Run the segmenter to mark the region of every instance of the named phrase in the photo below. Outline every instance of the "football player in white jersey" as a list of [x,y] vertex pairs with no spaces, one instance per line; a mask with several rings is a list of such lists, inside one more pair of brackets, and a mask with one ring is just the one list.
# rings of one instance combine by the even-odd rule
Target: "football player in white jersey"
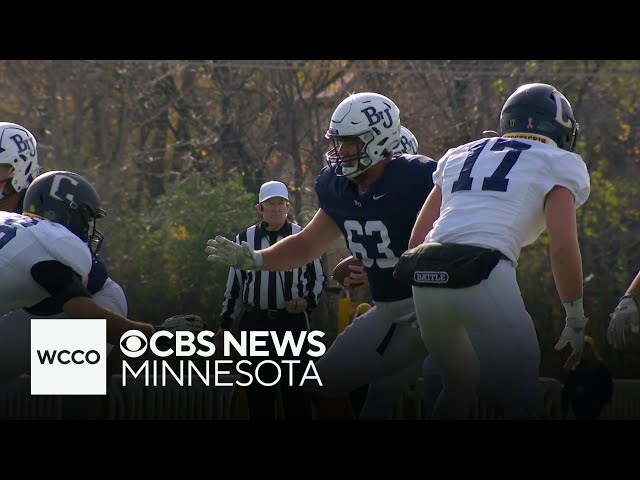
[[[31,132],[21,125],[9,122],[0,122],[0,211],[22,214],[24,196],[28,187],[40,172],[37,140]],[[50,297],[29,309],[18,309],[0,316],[0,378],[18,375],[29,371],[31,318],[66,318],[62,308]],[[100,256],[94,256],[87,287],[98,304],[123,316],[127,316],[127,301],[124,292],[119,284],[110,278],[103,260]],[[113,347],[109,343],[107,349],[107,356]]]
[[546,227],[549,235],[551,265],[557,290],[566,312],[565,327],[556,346],[558,350],[571,343],[572,351],[564,368],[573,368],[580,360],[587,320],[582,305],[582,261],[577,237],[576,208],[585,203],[590,192],[589,174],[582,158],[573,152],[578,132],[578,125],[568,100],[551,85],[536,83],[520,86],[505,102],[500,115],[501,136],[481,139],[449,150],[440,160],[433,176],[435,185],[416,220],[409,247],[420,246],[420,258],[413,285],[414,300],[424,342],[440,368],[443,378],[443,389],[434,407],[433,418],[467,418],[475,396],[479,394],[484,401],[502,408],[507,418],[534,418],[542,413],[542,393],[538,383],[540,352],[534,324],[523,303],[515,272],[521,248],[535,241]]
[[[96,220],[107,214],[101,207],[100,198],[90,183],[80,175],[66,171],[53,171],[38,176],[27,189],[24,201],[24,215],[0,211],[0,315],[16,310],[33,306],[49,299],[58,303],[69,318],[103,318],[107,320],[107,342],[117,345],[122,334],[131,329],[138,329],[150,337],[156,329],[150,324],[135,322],[97,303],[87,288],[88,275],[92,266],[93,257],[100,247],[103,237],[96,227]],[[1,348],[0,381],[4,381],[17,374],[18,363],[5,365],[4,361],[11,362],[12,358],[5,358],[5,349]]]

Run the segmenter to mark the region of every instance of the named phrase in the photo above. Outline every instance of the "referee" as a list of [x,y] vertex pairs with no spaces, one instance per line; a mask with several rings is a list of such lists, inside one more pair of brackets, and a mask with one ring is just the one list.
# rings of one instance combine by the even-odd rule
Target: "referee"
[[[326,280],[320,258],[305,266],[288,271],[244,271],[230,267],[221,316],[220,330],[229,329],[235,316],[240,315],[239,331],[277,331],[280,340],[286,331],[293,332],[293,338],[297,341],[300,332],[309,330],[308,316],[316,306]],[[270,181],[260,186],[259,203],[255,206],[264,220],[236,235],[236,243],[246,242],[256,250],[265,248],[288,236],[299,232],[302,227],[287,220],[289,205],[287,187],[282,182]],[[287,348],[287,356],[277,357],[271,338],[265,338],[270,357],[256,357],[251,359],[252,368],[264,360],[271,359],[279,365],[281,370],[280,387],[286,419],[311,419],[311,405],[300,383],[309,359],[305,354],[308,346],[303,347],[301,356],[297,357]],[[250,419],[275,419],[276,386],[268,387],[261,385],[254,376],[253,381],[246,387]],[[259,376],[262,383],[271,384],[276,378],[277,372],[274,366],[267,363],[260,367]],[[289,377],[289,365],[280,362],[287,359],[301,361],[293,366],[293,382]],[[251,368],[245,366],[244,370],[254,374]]]

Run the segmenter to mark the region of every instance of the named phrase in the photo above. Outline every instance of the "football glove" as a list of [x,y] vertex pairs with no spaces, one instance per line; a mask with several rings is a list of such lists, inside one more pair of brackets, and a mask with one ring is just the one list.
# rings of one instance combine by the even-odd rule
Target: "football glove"
[[244,240],[240,245],[219,235],[212,239],[208,240],[205,251],[208,255],[207,260],[220,262],[229,266],[243,270],[259,270],[262,263],[262,255],[254,251]]
[[565,326],[555,347],[556,350],[561,350],[568,344],[570,344],[572,348],[572,352],[568,358],[564,365],[565,370],[573,370],[579,364],[584,347],[584,329],[588,321],[587,317],[581,316],[583,317],[565,317]]
[[625,295],[621,299],[614,311],[610,316],[610,322],[607,331],[607,337],[608,343],[617,349],[622,349],[625,344],[625,326],[630,325],[632,333],[638,333],[640,330],[640,322],[638,308],[635,297]]

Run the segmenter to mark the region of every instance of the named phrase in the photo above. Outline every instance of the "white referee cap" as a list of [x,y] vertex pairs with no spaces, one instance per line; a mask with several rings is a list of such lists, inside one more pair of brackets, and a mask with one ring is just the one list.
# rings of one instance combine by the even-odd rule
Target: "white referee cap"
[[260,189],[259,196],[259,204],[273,197],[281,197],[289,201],[288,190],[285,184],[281,182],[275,181],[270,181],[263,184]]

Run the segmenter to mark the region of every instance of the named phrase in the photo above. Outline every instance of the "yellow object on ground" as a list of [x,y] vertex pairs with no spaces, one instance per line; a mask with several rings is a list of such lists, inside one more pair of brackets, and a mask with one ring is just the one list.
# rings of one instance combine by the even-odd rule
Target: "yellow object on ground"
[[351,321],[351,314],[352,308],[351,301],[351,297],[348,291],[345,289],[343,294],[338,300],[338,333],[342,332]]

